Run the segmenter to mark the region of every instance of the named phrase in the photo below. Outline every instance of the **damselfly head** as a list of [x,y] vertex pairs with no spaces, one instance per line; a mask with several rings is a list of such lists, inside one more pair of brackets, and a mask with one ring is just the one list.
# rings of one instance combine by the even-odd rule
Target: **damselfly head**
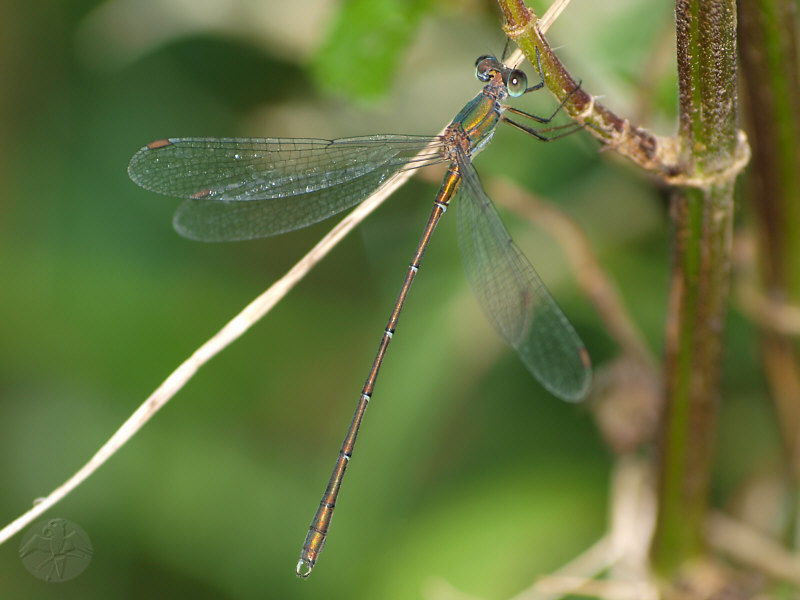
[[476,77],[483,82],[488,82],[493,77],[495,73],[499,73],[508,92],[509,96],[514,97],[522,96],[527,89],[527,77],[525,73],[518,69],[512,69],[493,56],[489,55],[482,55],[476,61]]

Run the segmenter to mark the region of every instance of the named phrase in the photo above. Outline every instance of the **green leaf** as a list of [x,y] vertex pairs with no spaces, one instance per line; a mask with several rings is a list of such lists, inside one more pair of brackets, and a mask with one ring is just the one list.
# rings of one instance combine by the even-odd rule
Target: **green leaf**
[[388,90],[402,53],[409,43],[421,18],[431,8],[432,0],[349,0],[343,4],[334,20],[329,36],[320,49],[312,66],[312,75],[322,87],[354,98],[371,99],[384,95]]

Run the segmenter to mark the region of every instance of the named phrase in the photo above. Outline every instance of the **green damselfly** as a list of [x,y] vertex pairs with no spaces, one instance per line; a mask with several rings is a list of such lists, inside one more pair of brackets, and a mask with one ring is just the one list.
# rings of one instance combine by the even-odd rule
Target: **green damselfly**
[[526,257],[513,242],[494,205],[483,190],[471,159],[488,144],[501,121],[545,141],[551,140],[540,131],[518,121],[522,118],[546,124],[554,117],[541,118],[505,105],[507,99],[543,88],[544,80],[528,88],[526,75],[489,55],[476,60],[476,76],[486,86],[464,107],[440,136],[376,135],[332,140],[273,138],[191,138],[163,139],[150,143],[134,155],[128,169],[131,179],[146,190],[185,200],[173,218],[176,231],[189,238],[206,241],[231,241],[266,237],[302,228],[359,204],[395,172],[443,162],[450,164],[383,334],[329,482],[307,535],[296,571],[300,577],[308,577],[324,545],[341,483],[382,363],[412,283],[435,228],[454,196],[459,200],[459,240],[468,280],[484,311],[502,337],[514,348],[525,366],[548,391],[565,400],[576,401],[586,396],[591,380],[591,364],[584,345]]

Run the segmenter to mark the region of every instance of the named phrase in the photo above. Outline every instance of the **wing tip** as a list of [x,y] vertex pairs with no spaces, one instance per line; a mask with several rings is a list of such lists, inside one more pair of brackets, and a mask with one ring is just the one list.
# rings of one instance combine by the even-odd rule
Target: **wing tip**
[[534,375],[545,388],[551,393],[560,399],[567,402],[576,403],[583,401],[589,394],[592,382],[592,365],[590,356],[587,350],[584,346],[579,346],[577,356],[580,367],[574,370],[571,377],[566,380],[562,380],[560,385],[552,383],[535,372]]
[[581,346],[578,350],[578,359],[582,367],[583,377],[580,385],[576,387],[573,391],[567,392],[562,392],[559,396],[566,401],[571,402],[582,402],[588,395],[591,387],[592,379],[592,363],[590,355],[585,347]]
[[142,178],[138,170],[140,163],[144,160],[146,155],[153,151],[168,147],[174,144],[174,140],[163,138],[151,142],[141,148],[134,154],[129,163],[127,171],[129,176],[134,182],[143,187]]

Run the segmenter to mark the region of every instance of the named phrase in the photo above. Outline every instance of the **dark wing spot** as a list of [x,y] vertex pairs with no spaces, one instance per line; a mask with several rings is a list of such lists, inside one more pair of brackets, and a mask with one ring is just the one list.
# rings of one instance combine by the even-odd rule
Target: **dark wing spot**
[[154,150],[166,147],[167,146],[172,145],[172,141],[168,139],[161,139],[148,143],[146,147],[151,150]]
[[209,188],[204,188],[206,189],[201,190],[190,195],[190,199],[200,199],[209,197],[213,195],[213,191]]
[[591,360],[588,352],[584,346],[579,349],[579,356],[580,360],[584,367],[589,368],[591,367]]

